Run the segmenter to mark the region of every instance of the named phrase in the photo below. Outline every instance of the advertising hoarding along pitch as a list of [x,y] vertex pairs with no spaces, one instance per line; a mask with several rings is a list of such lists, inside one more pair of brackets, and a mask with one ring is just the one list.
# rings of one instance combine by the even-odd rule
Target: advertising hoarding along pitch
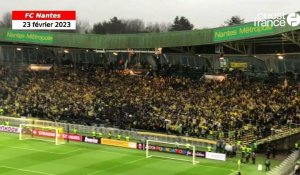
[[86,143],[100,144],[100,140],[101,139],[92,137],[84,136],[83,136],[82,141]]
[[[33,135],[37,136],[48,137],[54,138],[56,133],[55,132],[47,131],[38,130],[34,130],[32,131]],[[62,135],[65,140],[67,140],[81,142],[82,140],[82,136],[77,134],[69,134],[65,133],[63,134]]]
[[[184,155],[192,156],[192,152],[189,150],[177,148],[166,147],[153,145],[149,145],[149,150],[154,151],[170,153]],[[196,157],[205,158],[206,153],[204,152],[206,151],[196,151],[195,154]],[[137,149],[141,150],[145,149],[145,145],[142,143],[138,143],[137,145]]]
[[205,158],[210,159],[217,160],[226,161],[226,154],[219,153],[207,152],[206,151],[206,155]]
[[136,149],[137,147],[137,143],[133,142],[122,141],[118,140],[106,139],[101,139],[101,144],[106,145],[116,146],[118,147],[131,148]]
[[0,132],[6,132],[15,133],[19,133],[19,127],[8,126],[0,125]]

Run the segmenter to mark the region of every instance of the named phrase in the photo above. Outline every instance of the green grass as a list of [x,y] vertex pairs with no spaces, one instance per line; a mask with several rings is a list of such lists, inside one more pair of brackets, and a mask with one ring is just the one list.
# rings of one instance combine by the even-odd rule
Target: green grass
[[[196,159],[201,163],[194,165],[190,162],[157,158],[145,158],[145,152],[138,150],[91,144],[71,142],[67,144],[57,146],[52,143],[48,142],[31,140],[19,141],[17,134],[0,133],[0,174],[3,175],[233,175],[237,168],[236,159],[229,159],[225,162],[203,159]],[[257,171],[257,165],[247,164],[242,164],[241,169],[242,175],[264,175],[267,173]],[[262,164],[264,158],[258,158],[257,162]],[[277,165],[279,161],[272,161],[272,166]],[[183,156],[177,155],[182,158]]]

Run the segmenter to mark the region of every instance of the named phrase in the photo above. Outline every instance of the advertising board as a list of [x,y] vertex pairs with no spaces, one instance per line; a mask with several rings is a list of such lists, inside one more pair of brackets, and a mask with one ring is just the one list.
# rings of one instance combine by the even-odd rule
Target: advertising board
[[136,149],[137,147],[137,143],[134,142],[130,142],[118,140],[106,139],[101,139],[101,144],[114,146],[127,148],[131,148]]

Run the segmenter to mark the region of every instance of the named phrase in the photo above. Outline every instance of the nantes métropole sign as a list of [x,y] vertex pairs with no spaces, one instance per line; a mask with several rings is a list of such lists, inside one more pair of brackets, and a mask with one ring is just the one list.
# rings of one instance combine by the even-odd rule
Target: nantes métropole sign
[[274,26],[255,26],[254,23],[249,23],[247,24],[235,26],[230,27],[218,28],[214,30],[214,39],[213,37],[214,42],[217,42],[230,40],[239,39],[251,37],[261,36],[267,34],[272,34],[274,30]]
[[52,44],[53,42],[53,38],[54,38],[53,34],[45,33],[36,32],[18,31],[9,30],[6,34],[6,40],[11,41],[15,41],[28,42],[37,43]]

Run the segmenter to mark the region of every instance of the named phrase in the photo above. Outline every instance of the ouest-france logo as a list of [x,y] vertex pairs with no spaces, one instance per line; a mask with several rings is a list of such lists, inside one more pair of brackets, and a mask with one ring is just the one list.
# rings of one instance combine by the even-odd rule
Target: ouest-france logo
[[300,25],[300,15],[297,13],[291,13],[287,15],[283,12],[279,13],[261,13],[257,14],[257,16],[254,20],[254,26],[267,27],[269,26],[274,27],[284,27],[288,25],[289,26],[296,27]]
[[287,23],[291,26],[295,27],[299,25],[300,23],[300,15],[297,13],[290,13],[287,17]]

